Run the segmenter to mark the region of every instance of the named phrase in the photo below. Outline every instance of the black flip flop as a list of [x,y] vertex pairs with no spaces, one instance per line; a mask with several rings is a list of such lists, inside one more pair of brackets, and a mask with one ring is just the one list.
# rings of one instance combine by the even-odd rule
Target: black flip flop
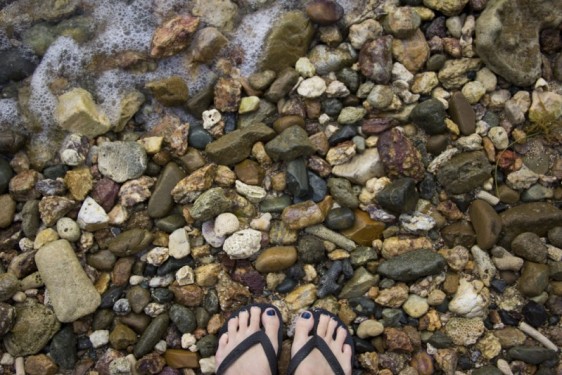
[[[281,351],[283,335],[283,323],[280,311],[273,305],[261,303],[250,304],[235,311],[229,318],[229,320],[239,315],[242,311],[246,311],[250,312],[251,307],[256,306],[260,308],[262,313],[269,308],[273,308],[279,321],[278,338],[278,352],[276,353],[270,340],[263,329],[256,332],[244,340],[228,354],[219,366],[216,373],[218,375],[224,374],[227,369],[248,350],[257,344],[261,344],[266,355],[272,375],[276,375],[278,371],[278,361]],[[228,329],[228,320],[220,330],[218,337],[222,337],[222,334],[226,333]]]
[[321,308],[314,308],[308,311],[310,311],[314,319],[314,325],[311,331],[312,336],[308,341],[291,359],[288,366],[287,375],[293,375],[296,370],[301,363],[310,353],[315,348],[319,350],[330,366],[335,375],[345,375],[345,374],[339,362],[325,341],[317,335],[318,322],[321,315],[327,315],[338,322],[338,325],[334,333],[333,337],[335,340],[337,328],[342,327],[346,329],[347,333],[345,344],[350,344],[352,351],[352,361],[355,353],[354,342],[345,324],[335,315]]

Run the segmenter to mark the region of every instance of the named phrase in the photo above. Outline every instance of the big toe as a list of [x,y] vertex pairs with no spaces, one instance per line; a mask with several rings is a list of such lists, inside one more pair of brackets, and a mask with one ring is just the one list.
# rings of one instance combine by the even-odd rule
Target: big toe
[[312,314],[308,311],[304,311],[297,319],[295,326],[295,330],[292,348],[292,354],[296,353],[308,340],[310,332],[314,325],[314,320]]
[[261,321],[265,332],[274,347],[275,351],[278,349],[279,337],[280,316],[277,315],[279,314],[274,308],[270,307],[265,309],[265,310],[262,314]]

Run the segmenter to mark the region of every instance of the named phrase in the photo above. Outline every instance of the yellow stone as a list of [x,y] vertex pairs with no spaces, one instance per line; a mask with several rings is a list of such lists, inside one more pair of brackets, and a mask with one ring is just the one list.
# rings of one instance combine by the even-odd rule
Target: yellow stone
[[297,311],[312,305],[316,299],[316,295],[317,289],[314,284],[308,283],[310,284],[305,284],[298,287],[288,294],[285,298],[286,303],[288,308],[293,311]]
[[48,243],[55,241],[59,239],[59,235],[58,234],[55,230],[51,228],[47,228],[47,229],[40,231],[36,236],[34,243],[34,249],[40,249],[40,248]]
[[145,150],[147,154],[155,154],[161,151],[161,149],[164,137],[155,136],[153,137],[149,137],[143,138],[137,141]]
[[60,127],[72,133],[74,133],[92,138],[105,133],[110,130],[110,123],[107,115],[100,111],[97,107],[91,94],[87,91],[81,88],[75,88],[58,97],[58,104],[55,110],[55,118]]
[[371,246],[372,241],[380,238],[385,228],[385,224],[378,221],[372,220],[366,212],[359,210],[355,210],[355,221],[353,226],[345,230],[341,231],[343,235],[360,245],[365,246]]
[[336,249],[328,254],[328,258],[331,260],[340,260],[345,259],[350,257],[350,254],[346,251],[342,249]]
[[298,230],[323,222],[325,217],[320,207],[312,201],[309,200],[304,202],[298,203],[287,207],[283,210],[281,218],[286,225],[291,229]]
[[99,275],[99,276],[94,285],[94,286],[96,290],[100,295],[106,292],[109,287],[111,281],[111,277],[110,273],[104,272]]
[[90,191],[93,187],[93,180],[92,175],[88,167],[83,167],[68,171],[65,175],[64,181],[73,199],[80,201],[83,201],[87,196]]
[[186,350],[178,349],[168,349],[164,354],[164,358],[168,366],[175,368],[199,368],[199,357],[197,353]]
[[255,268],[260,272],[264,273],[281,271],[293,265],[297,260],[297,249],[293,246],[275,246],[267,249],[260,253],[255,264]]

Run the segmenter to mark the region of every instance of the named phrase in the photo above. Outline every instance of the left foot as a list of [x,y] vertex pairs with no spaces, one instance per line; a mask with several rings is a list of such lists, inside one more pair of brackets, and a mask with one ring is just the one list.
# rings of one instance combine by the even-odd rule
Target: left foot
[[[243,311],[228,321],[228,330],[220,337],[216,357],[216,370],[220,365],[227,355],[252,334],[261,330],[260,323],[265,333],[269,339],[276,353],[279,351],[278,344],[278,333],[280,320],[274,308],[268,308],[262,312],[260,308],[256,306],[252,306],[250,312]],[[256,344],[244,353],[225,371],[225,375],[273,375],[262,345]]]

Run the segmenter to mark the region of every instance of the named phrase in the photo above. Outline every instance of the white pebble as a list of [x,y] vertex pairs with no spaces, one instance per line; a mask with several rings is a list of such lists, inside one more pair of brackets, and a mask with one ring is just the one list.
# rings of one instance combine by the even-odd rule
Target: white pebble
[[330,83],[327,88],[325,92],[328,97],[345,97],[349,95],[350,93],[349,89],[347,88],[343,82],[335,80]]
[[155,247],[147,253],[146,259],[148,263],[155,266],[159,266],[163,264],[169,257],[169,249],[164,247]]
[[104,228],[107,226],[109,220],[108,216],[104,210],[95,200],[88,196],[84,201],[78,214],[77,222],[78,222],[79,227],[88,231],[93,231]]
[[223,250],[228,254],[231,259],[244,259],[248,258],[256,253],[260,250],[261,246],[262,235],[261,232],[251,229],[245,229],[236,232],[226,239],[223,246]]
[[182,335],[181,340],[181,347],[184,349],[188,349],[188,348],[196,343],[196,339],[194,335],[190,333],[186,333]]
[[297,61],[295,65],[295,69],[302,77],[307,78],[313,77],[316,73],[316,69],[315,67],[307,57],[302,57],[297,60]]
[[168,249],[169,255],[176,259],[181,259],[189,255],[191,251],[190,244],[187,232],[184,228],[179,228],[170,234],[168,244]]
[[222,116],[220,112],[216,109],[210,109],[212,110],[203,111],[202,115],[203,121],[203,126],[206,130],[210,129],[216,125],[217,123],[221,121]]
[[18,244],[21,251],[24,252],[28,251],[33,250],[34,246],[34,241],[26,237],[25,237],[21,239]]
[[4,353],[0,359],[0,365],[6,365],[10,366],[13,365],[15,360],[13,356],[12,356],[8,353]]
[[145,278],[143,276],[137,275],[131,275],[129,279],[129,284],[135,286],[133,285],[138,285],[142,282],[143,282]]
[[261,231],[269,231],[271,223],[272,217],[273,216],[269,213],[265,213],[260,216],[260,217],[253,219],[250,223],[250,227],[253,229]]
[[325,92],[327,87],[325,81],[321,77],[315,76],[304,80],[299,86],[297,90],[298,94],[306,98],[317,98],[321,96]]
[[495,148],[499,150],[503,150],[507,148],[509,144],[509,140],[508,135],[504,128],[499,126],[497,126],[489,129],[488,134],[488,136],[494,145]]
[[181,267],[176,273],[176,279],[179,285],[182,286],[192,284],[194,283],[194,273],[193,269],[189,266],[185,266]]
[[215,371],[216,363],[215,356],[211,356],[213,357],[203,358],[199,360],[200,368],[201,372],[206,375],[209,374],[213,374]]
[[18,291],[12,296],[12,300],[19,303],[23,302],[26,300],[27,296],[24,292]]
[[485,191],[481,190],[476,194],[476,198],[481,199],[485,201],[491,205],[494,206],[500,202],[499,198]]
[[15,360],[15,375],[25,375],[24,358],[22,357],[17,357]]
[[170,285],[174,280],[174,275],[170,273],[164,276],[157,276],[150,279],[149,284],[150,287],[166,287]]
[[230,213],[221,213],[216,217],[214,225],[214,231],[217,236],[222,237],[231,234],[235,232],[239,229],[240,225],[239,219],[234,214]]
[[161,354],[163,354],[167,349],[167,344],[165,340],[161,340],[154,346],[154,350]]
[[93,332],[92,332],[89,337],[90,340],[94,348],[98,348],[102,346],[107,344],[109,341],[109,331],[107,330],[98,330]]
[[267,193],[265,189],[259,186],[250,185],[246,184],[239,180],[236,180],[235,185],[236,191],[241,195],[247,198],[250,202],[254,203],[258,203],[262,201],[266,197]]
[[155,302],[151,302],[143,309],[144,313],[149,316],[154,318],[166,311],[166,306]]
[[77,223],[72,219],[67,217],[63,217],[57,221],[57,231],[60,238],[65,239],[71,242],[74,242],[79,240],[81,233],[80,229]]

